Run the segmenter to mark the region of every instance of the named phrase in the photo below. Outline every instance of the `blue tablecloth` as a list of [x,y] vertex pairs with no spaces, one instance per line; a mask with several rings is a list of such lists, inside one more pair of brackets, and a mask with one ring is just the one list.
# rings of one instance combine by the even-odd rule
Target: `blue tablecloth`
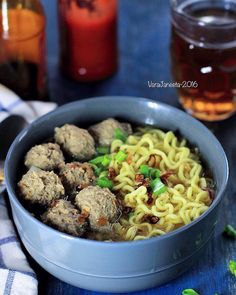
[[[148,88],[148,80],[171,82],[169,50],[170,26],[169,7],[169,1],[165,0],[120,0],[119,29],[120,64],[118,72],[108,80],[93,84],[81,84],[62,78],[58,70],[58,47],[57,14],[56,0],[42,0],[48,19],[47,35],[48,45],[48,63],[49,83],[51,99],[61,104],[86,97],[108,95],[127,95],[149,97],[179,107],[175,88]],[[236,191],[236,169],[235,165],[236,159],[236,116],[224,122],[208,124],[209,128],[214,132],[224,146],[230,162],[231,173],[227,196],[222,205],[221,217],[215,236],[201,260],[185,274],[170,283],[158,288],[134,294],[140,295],[147,294],[179,295],[186,288],[193,288],[203,295],[214,295],[217,291],[217,295],[236,295],[236,279],[227,271],[227,265],[230,259],[236,259],[236,242],[224,239],[221,234],[226,223],[236,224],[236,207],[235,203]],[[68,295],[79,294],[94,295],[98,293],[78,289],[60,281],[39,269],[40,287],[40,293],[54,295],[64,294]]]

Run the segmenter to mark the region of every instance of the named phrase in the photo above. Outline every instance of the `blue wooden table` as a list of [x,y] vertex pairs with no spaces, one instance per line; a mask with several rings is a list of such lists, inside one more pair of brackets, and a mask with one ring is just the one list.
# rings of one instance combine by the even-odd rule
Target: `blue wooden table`
[[[49,83],[51,99],[61,104],[74,100],[93,96],[112,95],[127,95],[149,97],[179,107],[175,89],[167,88],[148,88],[148,80],[171,82],[169,51],[170,21],[169,12],[169,1],[165,0],[120,0],[119,29],[120,64],[118,72],[112,78],[99,83],[83,85],[63,78],[58,71],[58,47],[57,14],[56,0],[42,0],[48,19],[47,35],[48,43],[48,63]],[[227,195],[223,202],[220,219],[215,236],[201,260],[185,274],[170,283],[155,289],[137,293],[138,295],[147,294],[179,295],[186,288],[194,288],[202,295],[214,295],[217,291],[217,295],[236,295],[236,278],[228,273],[227,266],[229,260],[236,259],[236,241],[230,241],[223,238],[221,233],[226,223],[231,223],[236,227],[236,116],[224,122],[207,124],[221,142],[224,147],[230,162],[231,174]],[[95,295],[101,294],[79,289],[62,282],[53,277],[39,268],[38,270],[40,291],[41,294],[59,295],[63,294],[70,295],[78,294]]]

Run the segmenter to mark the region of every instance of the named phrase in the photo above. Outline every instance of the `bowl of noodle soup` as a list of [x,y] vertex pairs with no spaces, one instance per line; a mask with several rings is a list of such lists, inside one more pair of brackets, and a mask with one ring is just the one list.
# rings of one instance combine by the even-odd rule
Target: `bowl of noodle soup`
[[[228,179],[228,163],[222,147],[213,134],[202,124],[187,114],[170,106],[148,99],[133,97],[117,97],[113,96],[81,100],[61,107],[35,121],[16,138],[9,151],[6,163],[6,183],[15,223],[22,241],[30,255],[46,270],[63,281],[82,288],[105,292],[123,292],[138,291],[160,285],[173,279],[185,271],[201,257],[214,232],[220,213],[220,202],[223,198]],[[25,154],[33,146],[43,142],[53,134],[55,127],[70,124],[85,128],[108,118],[112,118],[132,124],[133,132],[124,140],[115,139],[111,142],[109,155],[110,159],[108,170],[114,171],[112,191],[121,200],[123,210],[113,228],[116,234],[114,238],[105,238],[99,234],[93,233],[86,238],[76,237],[59,231],[44,224],[24,207],[18,196],[17,182],[23,173],[22,162]],[[126,155],[125,160],[119,161],[119,152]]]

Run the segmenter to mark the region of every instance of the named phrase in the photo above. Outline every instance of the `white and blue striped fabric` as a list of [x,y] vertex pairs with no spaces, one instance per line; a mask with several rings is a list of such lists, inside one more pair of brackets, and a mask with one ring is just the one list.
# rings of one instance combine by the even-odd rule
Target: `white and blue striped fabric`
[[[4,197],[0,193],[0,295],[33,295],[38,294],[38,284],[36,275],[29,265],[25,256],[23,253],[11,220],[9,218],[7,207]],[[11,114],[17,114],[21,115],[30,123],[38,117],[52,110],[57,106],[53,103],[45,103],[33,101],[27,103],[23,101],[15,94],[4,86],[0,85],[0,122],[2,121]],[[1,141],[5,139],[0,138],[0,150],[1,148]]]
[[20,99],[16,94],[4,86],[0,84],[0,122],[2,121],[11,114],[18,114],[22,116],[26,119],[26,121],[30,123],[37,118],[51,111],[56,108],[57,105],[54,103],[44,103],[37,101],[33,101],[25,102]]
[[27,261],[25,256],[22,251],[17,237],[11,220],[9,218],[5,201],[3,197],[4,196],[0,196],[0,295],[8,295],[12,294],[17,295],[30,295],[37,294],[37,284],[38,286],[36,275],[30,267]]

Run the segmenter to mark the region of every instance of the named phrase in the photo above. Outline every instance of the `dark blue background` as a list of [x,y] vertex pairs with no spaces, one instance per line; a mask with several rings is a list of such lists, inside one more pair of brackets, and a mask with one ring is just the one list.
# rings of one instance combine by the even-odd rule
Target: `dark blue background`
[[[147,80],[171,82],[169,51],[170,30],[169,1],[165,0],[120,0],[119,19],[119,34],[120,64],[118,72],[108,80],[92,84],[80,84],[61,77],[58,68],[58,41],[56,0],[43,0],[48,22],[47,30],[48,52],[48,64],[49,84],[51,99],[61,104],[74,100],[93,96],[112,95],[132,95],[152,98],[179,107],[175,90],[170,88],[148,88]],[[231,174],[227,195],[222,205],[221,218],[217,231],[205,254],[199,262],[184,275],[164,286],[143,292],[135,293],[141,295],[161,294],[168,295],[178,295],[186,288],[194,288],[202,295],[214,295],[217,291],[218,295],[236,295],[236,278],[228,273],[227,266],[229,260],[236,259],[236,242],[224,239],[221,234],[226,223],[236,224],[236,207],[235,203],[236,191],[236,141],[236,117],[223,122],[207,124],[210,129],[214,132],[223,145],[225,149],[230,162]],[[60,281],[43,271],[39,268],[40,293],[54,295],[64,294],[69,295],[80,294],[94,295],[98,293],[78,289]]]

